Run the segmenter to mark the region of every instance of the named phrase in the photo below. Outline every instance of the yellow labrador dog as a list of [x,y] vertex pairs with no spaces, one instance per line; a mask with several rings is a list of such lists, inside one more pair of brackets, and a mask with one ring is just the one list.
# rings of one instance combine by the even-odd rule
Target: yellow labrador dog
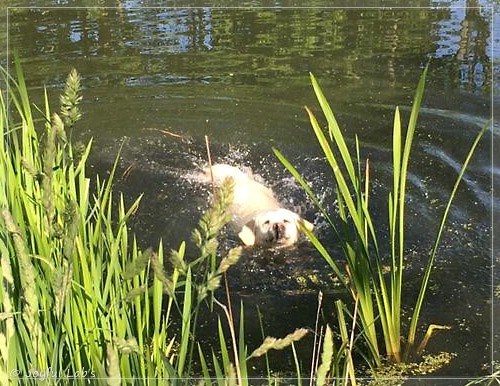
[[225,164],[216,164],[204,171],[203,180],[209,183],[212,179],[216,185],[220,185],[227,178],[232,178],[234,182],[234,197],[230,209],[233,222],[239,232],[238,235],[244,244],[248,246],[259,245],[268,247],[277,246],[291,246],[298,241],[300,234],[299,222],[312,232],[314,225],[303,219],[297,214],[281,207],[271,190],[255,179],[251,172],[241,170],[236,167]]

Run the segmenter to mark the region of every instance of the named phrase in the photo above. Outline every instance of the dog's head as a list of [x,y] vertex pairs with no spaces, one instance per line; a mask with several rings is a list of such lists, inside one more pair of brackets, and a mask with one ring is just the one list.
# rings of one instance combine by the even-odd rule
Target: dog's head
[[262,212],[256,215],[253,220],[246,224],[238,235],[245,245],[249,246],[253,245],[274,246],[290,246],[294,244],[298,241],[300,233],[300,228],[299,224],[302,223],[308,230],[312,231],[314,227],[311,223],[303,219],[295,213],[288,210],[280,208],[280,209]]

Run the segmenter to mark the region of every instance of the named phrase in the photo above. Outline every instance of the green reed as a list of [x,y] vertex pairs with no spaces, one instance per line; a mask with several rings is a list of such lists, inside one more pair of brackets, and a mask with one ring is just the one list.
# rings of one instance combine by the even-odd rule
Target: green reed
[[[311,241],[359,305],[359,320],[369,351],[369,364],[380,366],[384,357],[396,362],[406,361],[414,346],[417,327],[429,280],[449,210],[460,182],[478,143],[488,126],[484,127],[477,136],[467,155],[450,196],[428,258],[419,293],[412,311],[411,323],[407,332],[406,347],[402,347],[401,315],[402,311],[402,292],[404,285],[405,232],[408,224],[405,223],[405,209],[406,179],[412,145],[427,72],[426,67],[418,84],[404,141],[401,125],[399,109],[396,108],[393,126],[393,186],[388,198],[389,217],[390,253],[389,261],[380,253],[378,237],[373,221],[375,215],[369,206],[370,178],[369,163],[361,161],[359,139],[355,137],[355,154],[352,155],[330,107],[318,83],[311,73],[311,81],[317,98],[328,125],[326,136],[311,110],[306,108],[314,132],[332,172],[332,177],[336,184],[340,226],[324,208],[305,180],[278,150],[274,149],[275,154],[301,185],[317,206],[340,241],[345,259],[346,269],[342,269],[316,237],[305,229]],[[384,350],[379,347],[378,337],[383,338]],[[389,264],[389,273],[385,272],[385,263]]]
[[[51,113],[46,94],[43,109],[33,109],[27,93],[23,74],[17,60],[17,80],[4,73],[9,89],[9,107],[1,96],[0,127],[3,137],[1,144],[0,193],[1,217],[0,244],[3,285],[0,294],[3,319],[0,334],[0,348],[2,352],[1,375],[12,375],[13,383],[34,372],[53,371],[49,376],[66,378],[74,375],[82,382],[87,378],[177,378],[184,374],[187,349],[192,340],[190,297],[191,280],[189,270],[181,287],[178,281],[182,271],[176,269],[167,277],[163,269],[163,247],[160,241],[157,254],[150,250],[141,253],[134,238],[129,235],[126,223],[138,208],[140,197],[127,208],[122,196],[114,197],[112,187],[117,161],[113,166],[107,182],[97,179],[92,195],[90,181],[86,176],[86,165],[91,147],[91,141],[80,154],[75,154],[66,129],[73,129],[79,118],[80,80],[76,71],[70,74],[61,102],[61,114]],[[216,289],[218,277],[236,260],[234,251],[221,261],[217,272],[206,270],[211,275],[204,285],[199,281],[198,292]],[[171,327],[173,310],[178,311],[182,320],[181,338],[179,343]],[[214,224],[208,227],[211,233],[199,243],[206,253],[213,252]],[[182,297],[183,308],[179,308],[178,297]],[[184,254],[182,245],[177,255]],[[41,119],[33,119],[37,113]]]
[[336,308],[341,346],[336,347],[331,329],[327,324],[322,346],[323,350],[321,356],[321,363],[317,370],[316,379],[316,385],[333,384],[338,385],[357,384],[356,380],[354,363],[352,355],[354,340],[354,326],[349,335],[348,330],[348,325],[345,316],[345,306],[341,300],[337,300],[335,303]]
[[[163,244],[160,239],[157,251],[139,249],[135,237],[130,235],[127,224],[138,208],[141,196],[127,207],[123,196],[113,194],[113,181],[118,165],[118,156],[106,181],[97,177],[93,186],[86,171],[92,140],[80,152],[71,142],[71,131],[76,130],[80,119],[81,81],[77,71],[71,72],[60,100],[60,113],[51,112],[46,92],[42,109],[34,106],[29,98],[21,66],[16,59],[16,78],[2,70],[9,93],[8,103],[0,92],[0,129],[3,139],[0,143],[0,270],[0,383],[5,384],[24,384],[29,374],[48,377],[48,381],[87,383],[94,380],[98,383],[119,384],[126,382],[156,383],[158,377],[172,384],[189,384],[196,361],[200,360],[203,373],[209,378],[209,371],[196,336],[199,314],[203,306],[213,310],[215,292],[220,288],[225,274],[240,258],[241,248],[234,248],[221,256],[217,237],[230,218],[226,209],[232,198],[232,184],[229,180],[217,191],[211,206],[202,217],[192,236],[196,252],[188,252],[184,242],[168,256],[172,267],[167,270],[164,263]],[[228,349],[221,323],[218,332],[224,366],[220,367],[216,353],[212,352],[215,377],[221,384],[232,378],[239,385],[248,384],[247,354],[244,337],[243,306],[237,339],[228,295],[227,318],[231,330],[232,360]],[[180,328],[174,328],[174,320],[180,320]]]
[[[117,164],[113,166],[109,179],[105,182],[98,180],[93,194],[85,170],[92,142],[76,155],[65,131],[79,120],[80,80],[76,72],[70,73],[61,101],[61,113],[51,113],[46,93],[43,109],[34,108],[29,98],[20,65],[16,60],[17,80],[4,73],[9,90],[9,106],[1,95],[0,128],[3,139],[0,145],[1,161],[0,204],[2,208],[0,240],[3,285],[0,294],[5,320],[0,333],[3,352],[2,373],[9,375],[14,383],[35,372],[50,372],[49,377],[67,378],[75,375],[77,380],[110,376],[141,377],[166,374],[165,360],[173,355],[172,346],[166,338],[167,317],[161,316],[151,326],[152,314],[161,314],[161,300],[153,310],[150,305],[151,290],[148,286],[150,264],[130,280],[124,277],[125,267],[143,256],[134,240],[129,240],[127,221],[138,208],[139,198],[127,209],[122,196],[116,200],[112,192],[112,183]],[[153,287],[160,285],[155,278]]]

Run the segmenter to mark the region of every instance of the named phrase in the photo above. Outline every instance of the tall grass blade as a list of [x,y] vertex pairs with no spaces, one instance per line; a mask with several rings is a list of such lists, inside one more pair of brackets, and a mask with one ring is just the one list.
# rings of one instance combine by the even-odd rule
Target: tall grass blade
[[202,350],[200,343],[198,341],[198,352],[200,360],[200,364],[202,369],[202,373],[204,378],[203,380],[208,383],[209,381],[211,384],[211,380],[208,367],[206,362],[205,357]]
[[439,229],[428,259],[422,280],[421,286],[411,319],[408,337],[408,342],[410,346],[414,346],[416,331],[420,314],[428,284],[429,279],[444,229],[449,212],[456,193],[465,172],[476,149],[476,148],[485,132],[489,127],[491,123],[491,119],[483,127],[476,137],[467,155],[455,182],[452,192],[449,198],[440,223]]
[[191,271],[192,270],[188,269],[184,291],[182,321],[181,338],[177,370],[179,377],[183,376],[184,368],[189,346],[189,342],[191,331],[191,309],[192,305],[191,286]]
[[[293,354],[295,366],[295,371],[297,386],[302,386],[302,381],[301,368],[299,360],[296,349],[295,348],[295,343],[294,345],[293,341],[291,345]],[[271,377],[269,370],[268,371],[268,384],[270,385],[272,380]],[[266,358],[267,360],[267,355]]]
[[[400,108],[396,107],[394,119],[393,132],[393,191],[389,195],[388,201],[389,211],[389,229],[391,240],[391,279],[392,297],[391,301],[392,307],[391,312],[394,317],[398,319],[401,308],[401,301],[403,265],[403,240],[401,240],[401,235],[397,230],[401,230],[398,226],[397,220],[400,196],[399,188],[401,176],[401,125],[399,109]],[[400,333],[398,329],[400,325],[400,320],[396,320],[393,324],[394,333],[399,339]],[[399,249],[397,245],[399,241]]]
[[324,134],[311,110],[306,107],[312,127],[326,158],[330,165],[335,177],[337,183],[337,187],[340,191],[351,216],[352,216],[352,220],[359,234],[364,235],[364,230],[363,225],[357,213],[355,204],[352,197],[351,192],[330,146],[327,139]]
[[318,101],[328,123],[329,132],[331,135],[331,139],[336,143],[338,147],[352,184],[355,185],[356,179],[353,163],[345,141],[330,106],[325,97],[316,79],[312,73],[310,73],[310,78]]
[[229,367],[231,363],[228,350],[227,348],[225,336],[224,332],[220,318],[218,320],[218,327],[219,345],[221,352],[223,368],[225,369],[229,368]]
[[217,358],[214,352],[212,352],[212,359],[214,366],[214,371],[216,376],[217,384],[220,386],[226,386],[226,383],[223,371]]
[[238,356],[237,354],[238,361],[235,365],[239,366],[239,371],[237,368],[237,374],[239,375],[240,379],[241,386],[248,385],[248,379],[247,356],[247,348],[244,337],[245,336],[244,321],[244,311],[243,304],[241,301],[240,308],[240,320],[239,325],[238,348]]

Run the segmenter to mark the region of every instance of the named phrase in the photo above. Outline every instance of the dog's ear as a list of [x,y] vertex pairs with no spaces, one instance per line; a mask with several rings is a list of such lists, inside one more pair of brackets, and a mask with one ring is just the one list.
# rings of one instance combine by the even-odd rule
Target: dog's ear
[[[314,225],[308,221],[302,218],[300,218],[298,222],[302,224],[308,231],[312,232],[314,228]],[[300,227],[299,228],[300,230]]]
[[243,242],[246,246],[253,246],[255,243],[255,234],[253,230],[247,225],[244,225],[238,235]]

